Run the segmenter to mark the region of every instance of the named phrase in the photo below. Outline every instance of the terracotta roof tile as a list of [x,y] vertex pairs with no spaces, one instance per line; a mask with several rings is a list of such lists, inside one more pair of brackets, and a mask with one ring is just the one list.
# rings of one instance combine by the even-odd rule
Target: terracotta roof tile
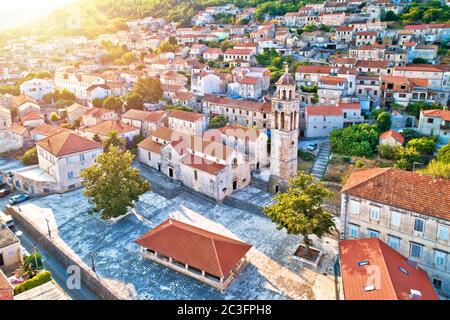
[[161,144],[154,141],[153,141],[152,137],[147,137],[136,146],[139,148],[141,148],[145,150],[150,151],[154,153],[160,154],[161,152],[161,150],[164,145]]
[[448,191],[450,188],[450,180],[401,170],[392,168],[372,168],[354,171],[342,188],[341,192],[357,197],[373,201],[427,215],[450,220],[450,195]]
[[130,125],[124,124],[117,120],[108,120],[100,123],[96,125],[91,126],[84,129],[85,131],[101,135],[108,135],[110,132],[115,131],[119,134],[135,131],[140,129],[138,128]]
[[342,110],[339,106],[307,106],[305,109],[305,114],[308,116],[341,116],[343,115]]
[[402,144],[404,143],[405,139],[402,134],[394,130],[390,130],[381,134],[379,138],[380,141],[391,137],[395,139],[397,141]]
[[56,134],[38,141],[36,144],[49,152],[55,156],[63,156],[80,152],[97,149],[103,149],[103,145],[94,141],[88,139],[76,134],[66,131],[62,131]]
[[251,248],[249,244],[202,229],[196,227],[173,219],[168,219],[135,241],[139,245],[148,248],[178,261],[184,263],[218,277],[223,277],[229,274],[233,269]]
[[436,117],[441,118],[441,119],[446,121],[450,121],[450,110],[446,110],[434,109],[432,110],[422,110],[421,113],[422,114],[425,116],[430,117]]
[[169,117],[191,122],[195,122],[201,120],[203,116],[201,113],[187,111],[179,110],[174,110],[167,116]]
[[[416,268],[408,264],[408,259],[395,250],[390,247],[378,238],[370,238],[368,239],[341,240],[340,245],[340,257],[342,278],[344,295],[345,300],[409,300],[418,299],[410,297],[411,289],[419,291],[421,295],[420,300],[438,300],[439,298],[434,289],[425,271],[419,268]],[[378,277],[378,281],[371,281],[374,268],[376,268]],[[365,291],[364,288],[371,285],[375,286],[374,290]],[[361,266],[357,263],[367,261],[367,264]],[[401,272],[400,267],[408,273]]]
[[27,113],[21,118],[22,122],[36,120],[44,120],[44,117],[41,115],[32,111],[31,111]]

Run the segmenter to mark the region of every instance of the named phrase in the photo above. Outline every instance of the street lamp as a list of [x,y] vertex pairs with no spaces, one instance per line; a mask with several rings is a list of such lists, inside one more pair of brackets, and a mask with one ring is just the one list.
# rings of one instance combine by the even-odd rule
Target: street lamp
[[52,240],[50,227],[49,224],[49,219],[47,218],[45,219],[47,223],[48,235],[50,239],[51,240]]
[[90,252],[92,266],[92,270],[95,274],[96,273],[95,264],[95,262],[94,257],[98,255],[97,254],[93,252]]

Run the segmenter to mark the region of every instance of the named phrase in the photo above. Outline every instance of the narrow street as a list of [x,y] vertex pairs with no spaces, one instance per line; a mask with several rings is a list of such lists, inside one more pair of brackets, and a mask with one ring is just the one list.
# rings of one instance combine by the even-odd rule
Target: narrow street
[[[64,266],[30,236],[25,233],[19,224],[15,220],[16,226],[11,230],[17,235],[21,242],[21,245],[25,248],[28,253],[32,252],[34,248],[43,256],[45,269],[49,270],[52,274],[52,276],[55,281],[65,292],[72,300],[96,300],[100,299],[81,282],[81,289],[69,289],[67,286],[67,281],[68,275]],[[8,202],[9,196],[7,197],[0,198],[0,207],[2,211]],[[10,195],[16,194],[15,192]]]
[[[69,289],[67,286],[67,279],[69,275],[66,271],[66,268],[46,250],[36,242],[29,236],[25,234],[19,224],[18,225],[16,221],[16,227],[12,230],[17,233],[22,245],[27,251],[29,253],[33,252],[34,248],[43,256],[44,268],[52,273],[52,276],[55,281],[64,291],[71,299],[76,300],[96,300],[100,299],[81,282],[81,289]],[[17,232],[20,230],[22,232]]]

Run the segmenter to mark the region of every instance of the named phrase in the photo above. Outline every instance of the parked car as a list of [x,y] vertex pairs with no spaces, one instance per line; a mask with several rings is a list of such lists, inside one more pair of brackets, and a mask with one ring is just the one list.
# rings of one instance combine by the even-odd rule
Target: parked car
[[10,194],[10,189],[8,188],[4,188],[6,189],[0,189],[0,197],[5,197],[5,196]]
[[20,194],[18,195],[12,196],[9,201],[10,204],[15,205],[21,203],[30,199],[29,195],[25,194]]
[[6,214],[2,212],[0,212],[0,224],[4,224],[9,228],[11,228],[15,227],[15,223],[12,217],[11,216]]
[[306,148],[308,151],[313,151],[318,147],[318,143],[310,143],[312,144],[308,144]]

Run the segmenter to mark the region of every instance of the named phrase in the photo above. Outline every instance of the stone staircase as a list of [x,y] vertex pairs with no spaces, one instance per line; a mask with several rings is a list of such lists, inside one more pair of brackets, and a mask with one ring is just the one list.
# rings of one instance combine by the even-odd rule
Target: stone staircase
[[319,152],[315,160],[310,172],[316,179],[321,180],[322,180],[325,174],[327,168],[328,162],[331,152],[331,147],[329,141],[320,144],[319,151]]
[[266,206],[270,205],[274,202],[273,195],[265,191],[251,185],[235,191],[223,200],[223,204],[246,211],[255,214],[262,216],[265,216],[262,209]]
[[142,164],[138,163],[134,165],[139,168],[141,175],[149,181],[151,185],[151,191],[168,199],[172,199],[180,195],[184,190],[179,182],[171,180],[163,174],[157,171]]

